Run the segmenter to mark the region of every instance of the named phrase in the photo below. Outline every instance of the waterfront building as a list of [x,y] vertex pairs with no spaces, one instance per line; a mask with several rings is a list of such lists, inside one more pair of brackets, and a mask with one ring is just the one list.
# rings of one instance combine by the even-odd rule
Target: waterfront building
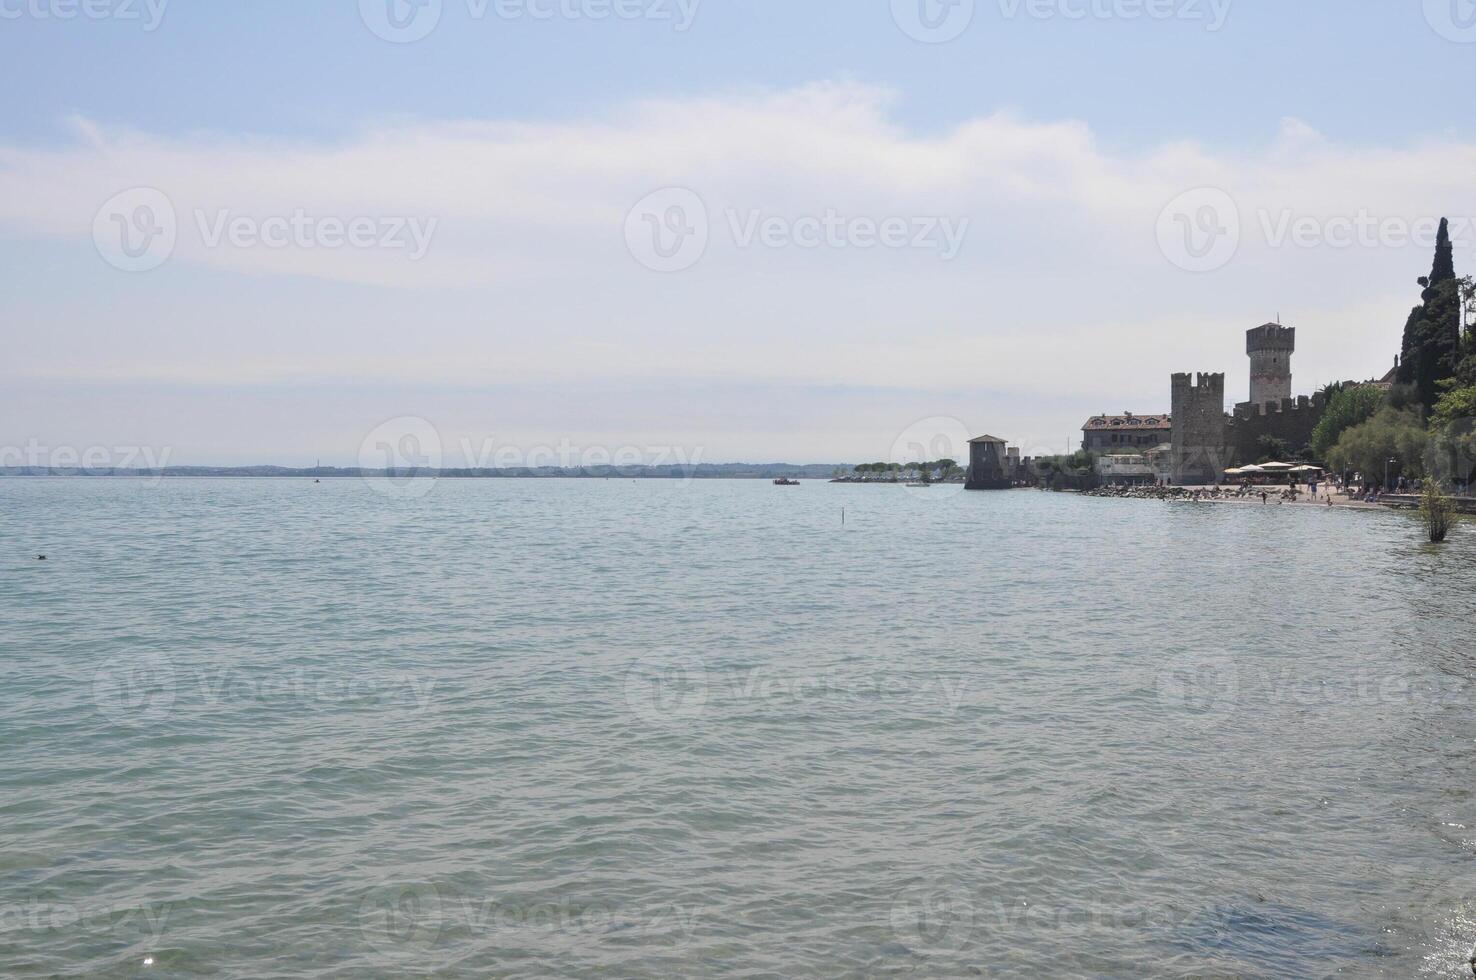
[[[972,490],[1005,489],[1013,484],[1007,469],[1011,457],[1007,451],[1007,444],[1005,440],[989,435],[982,435],[969,441],[969,463],[966,476],[966,488]],[[1018,450],[1014,458],[1018,459]]]
[[1094,466],[1100,485],[1113,486],[1153,485],[1171,479],[1171,472],[1172,444],[1165,443],[1139,453],[1111,453],[1096,456]]
[[1127,454],[1138,453],[1171,442],[1171,416],[1166,414],[1142,415],[1124,411],[1121,415],[1099,415],[1089,418],[1083,426],[1082,449],[1095,454]]

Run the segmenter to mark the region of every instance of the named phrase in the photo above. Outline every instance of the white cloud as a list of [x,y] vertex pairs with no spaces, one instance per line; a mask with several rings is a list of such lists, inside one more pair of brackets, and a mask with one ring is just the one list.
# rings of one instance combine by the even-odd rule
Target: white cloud
[[[1244,374],[1240,332],[1281,312],[1300,332],[1299,387],[1383,370],[1430,254],[1427,244],[1300,245],[1290,236],[1299,221],[1326,231],[1330,218],[1413,224],[1443,215],[1476,219],[1476,146],[1445,136],[1399,148],[1336,145],[1303,120],[1283,119],[1261,147],[1221,148],[1180,141],[1129,151],[1105,148],[1082,121],[1037,122],[1002,113],[966,120],[941,135],[917,136],[897,125],[889,91],[855,84],[817,84],[797,89],[639,102],[607,117],[550,123],[398,121],[333,144],[229,134],[158,135],[77,120],[72,141],[58,147],[0,146],[0,232],[72,247],[78,281],[103,275],[129,298],[101,330],[84,300],[21,295],[35,330],[18,371],[27,377],[258,384],[360,379],[472,385],[510,377],[556,385],[585,379],[682,377],[799,385],[867,385],[991,391],[980,422],[1015,410],[1005,399],[1065,390],[1113,409],[1166,409],[1169,370],[1227,369],[1233,391]],[[944,216],[969,222],[963,252],[954,262],[920,249],[737,247],[725,215],[730,211],[792,220],[833,210],[844,217]],[[426,257],[374,248],[206,247],[196,217],[293,215],[401,217],[437,222]],[[128,278],[103,267],[91,245],[95,211],[117,191],[137,185],[164,190],[180,219],[176,249],[166,268]],[[641,197],[668,185],[696,190],[712,218],[712,240],[700,262],[682,273],[656,274],[626,250],[626,213]],[[1155,231],[1162,207],[1185,190],[1207,186],[1228,190],[1239,208],[1243,238],[1233,261],[1210,274],[1189,275],[1164,258]],[[1476,240],[1473,219],[1457,259],[1467,269]]]

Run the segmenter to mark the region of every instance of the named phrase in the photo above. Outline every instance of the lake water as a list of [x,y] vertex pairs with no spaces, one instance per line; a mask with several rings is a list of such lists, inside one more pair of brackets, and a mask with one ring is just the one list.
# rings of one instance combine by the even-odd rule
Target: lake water
[[1468,524],[1433,550],[1408,515],[816,484],[781,489],[766,482],[439,481],[425,497],[392,498],[357,480],[0,479],[0,976],[1022,976],[1457,976],[1476,933],[1476,534]]

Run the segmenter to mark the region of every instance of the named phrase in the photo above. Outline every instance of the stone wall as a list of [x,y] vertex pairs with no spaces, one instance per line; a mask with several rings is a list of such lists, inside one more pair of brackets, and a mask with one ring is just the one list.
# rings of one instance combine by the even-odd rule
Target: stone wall
[[1237,405],[1227,427],[1229,444],[1233,454],[1231,465],[1245,465],[1256,462],[1260,454],[1258,443],[1261,437],[1270,436],[1283,440],[1292,453],[1309,445],[1312,432],[1320,420],[1326,406],[1326,398],[1321,392],[1309,397],[1286,398],[1276,403],[1265,404],[1243,403]]
[[1187,373],[1177,373],[1172,376],[1172,446],[1170,472],[1172,482],[1177,485],[1214,484],[1222,481],[1224,469],[1229,466],[1224,401],[1224,374],[1199,373],[1197,377]]

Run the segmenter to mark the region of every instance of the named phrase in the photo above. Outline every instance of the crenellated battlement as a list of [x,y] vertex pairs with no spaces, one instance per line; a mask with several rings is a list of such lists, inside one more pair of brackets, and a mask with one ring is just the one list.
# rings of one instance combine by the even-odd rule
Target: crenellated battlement
[[1326,396],[1320,392],[1310,396],[1298,396],[1294,398],[1284,398],[1279,401],[1260,404],[1250,402],[1238,403],[1234,408],[1233,421],[1245,421],[1258,417],[1303,411],[1315,412],[1320,415],[1325,406]]
[[1290,353],[1295,351],[1295,328],[1282,326],[1276,323],[1269,323],[1247,331],[1247,354],[1252,355],[1265,351],[1278,351]]
[[1198,392],[1211,394],[1217,391],[1223,394],[1225,374],[1221,373],[1198,372],[1197,375],[1189,373],[1176,373],[1172,375],[1172,389],[1176,392]]

